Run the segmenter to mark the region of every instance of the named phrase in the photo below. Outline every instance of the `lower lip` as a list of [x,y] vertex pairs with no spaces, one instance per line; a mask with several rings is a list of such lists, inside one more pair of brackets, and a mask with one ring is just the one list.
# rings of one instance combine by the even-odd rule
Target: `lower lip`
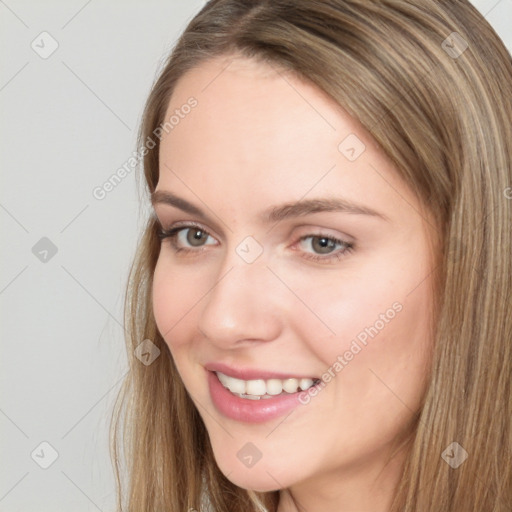
[[271,420],[280,416],[300,405],[299,396],[301,392],[278,395],[272,398],[255,400],[241,398],[233,394],[226,388],[221,383],[215,373],[211,371],[207,371],[210,394],[213,402],[219,412],[231,419],[238,421],[250,423],[262,423]]

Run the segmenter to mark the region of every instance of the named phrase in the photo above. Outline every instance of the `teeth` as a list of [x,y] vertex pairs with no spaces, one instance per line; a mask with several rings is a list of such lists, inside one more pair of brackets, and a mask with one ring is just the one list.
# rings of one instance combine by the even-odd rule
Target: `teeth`
[[294,393],[300,390],[305,391],[314,385],[318,379],[314,380],[309,378],[303,378],[299,379],[293,378],[281,380],[279,379],[272,379],[266,380],[260,379],[247,381],[231,377],[219,372],[215,372],[223,386],[230,390],[234,394],[240,395],[244,398],[254,399],[265,398],[281,394],[283,391],[287,393]]
[[283,390],[283,383],[281,380],[277,379],[271,379],[267,381],[266,382],[266,390],[267,394],[272,395],[276,395],[280,394]]
[[220,381],[224,386],[234,393],[242,394],[246,393],[246,381],[241,380],[237,379],[233,379],[219,372],[216,372],[218,377]]
[[299,380],[294,378],[290,378],[292,379],[287,379],[283,381],[283,388],[286,392],[291,393],[292,393],[296,392],[299,387]]
[[251,380],[245,382],[245,386],[246,390],[245,393],[250,395],[261,396],[266,394],[266,382],[263,380]]
[[299,387],[300,385],[301,390],[305,391],[306,390],[313,386],[315,383],[312,379],[306,378],[304,378],[300,380]]

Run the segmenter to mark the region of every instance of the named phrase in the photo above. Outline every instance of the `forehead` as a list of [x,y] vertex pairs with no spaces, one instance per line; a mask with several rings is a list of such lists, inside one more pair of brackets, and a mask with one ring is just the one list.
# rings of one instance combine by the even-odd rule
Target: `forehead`
[[[192,131],[200,130],[201,134],[209,133],[208,141],[201,141],[202,145],[209,142],[219,147],[228,146],[230,153],[245,151],[265,141],[266,152],[279,153],[283,153],[286,148],[283,144],[300,138],[303,142],[310,140],[321,134],[332,137],[337,131],[348,129],[344,119],[336,115],[336,110],[342,110],[338,105],[314,85],[301,81],[276,67],[251,59],[239,57],[221,57],[206,62],[186,73],[178,82],[173,94],[166,114],[167,118],[182,107],[193,95],[199,103],[189,115],[186,123],[172,130],[169,138],[179,144],[182,138],[188,138]],[[227,137],[237,138],[237,147],[230,146]]]
[[[240,57],[221,57],[206,62],[188,72],[178,81],[165,115],[166,121],[174,115],[173,129],[164,137],[160,148],[162,159],[180,168],[203,168],[207,159],[209,172],[220,166],[225,170],[233,166],[246,169],[256,166],[260,174],[268,170],[275,176],[278,169],[291,169],[300,174],[306,154],[309,160],[321,153],[333,160],[338,157],[337,138],[354,130],[354,123],[339,115],[340,107],[320,90],[311,84],[298,80],[278,69],[254,60]],[[193,109],[183,108],[191,98],[195,98],[197,104]],[[190,113],[179,115],[184,109]]]
[[[358,121],[350,117],[335,101],[314,85],[272,66],[241,57],[223,57],[205,62],[184,75],[178,82],[165,115],[166,120],[173,115],[180,121],[163,137],[160,148],[160,177],[158,189],[179,192],[181,196],[191,200],[201,197],[217,208],[223,207],[234,211],[261,211],[265,205],[298,200],[306,196],[340,195],[359,204],[362,199],[391,218],[389,208],[409,210],[415,200],[400,181],[393,165]],[[359,145],[356,150],[364,149],[357,159],[349,159],[343,151],[346,140]],[[191,98],[196,100],[195,108],[183,108]],[[398,192],[405,201],[399,201]]]

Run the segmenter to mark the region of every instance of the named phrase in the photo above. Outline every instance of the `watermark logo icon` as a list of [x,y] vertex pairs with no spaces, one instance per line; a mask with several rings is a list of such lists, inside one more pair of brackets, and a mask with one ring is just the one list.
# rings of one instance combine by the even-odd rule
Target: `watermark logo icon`
[[32,248],[32,252],[41,262],[46,263],[52,259],[54,255],[58,252],[58,248],[51,240],[46,237],[42,237]]
[[252,443],[248,441],[237,453],[237,457],[243,464],[249,468],[251,468],[262,458],[262,454],[260,450]]
[[46,31],[42,31],[31,43],[31,47],[35,53],[36,53],[43,59],[47,59],[58,49],[59,45],[56,39],[52,36]]
[[252,236],[247,236],[236,248],[236,252],[246,263],[250,264],[254,262],[263,252],[263,248],[259,242]]
[[444,450],[441,456],[452,468],[457,469],[468,457],[468,453],[458,442],[453,442]]
[[460,57],[466,50],[469,46],[467,42],[460,34],[456,32],[452,32],[442,43],[441,45],[443,49],[452,59],[456,59]]
[[31,453],[31,458],[43,469],[47,469],[58,459],[59,455],[56,449],[47,441],[42,441]]
[[149,339],[146,339],[138,345],[134,350],[134,354],[144,365],[148,366],[152,364],[159,356],[161,352],[159,348]]
[[366,149],[365,145],[356,135],[352,133],[345,138],[338,146],[338,151],[342,154],[351,162],[353,162],[359,158],[363,154]]

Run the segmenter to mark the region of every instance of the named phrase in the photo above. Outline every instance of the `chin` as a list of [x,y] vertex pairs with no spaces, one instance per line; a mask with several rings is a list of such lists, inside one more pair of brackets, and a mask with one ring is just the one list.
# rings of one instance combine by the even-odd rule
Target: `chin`
[[221,471],[227,479],[235,485],[243,489],[258,492],[269,492],[278,490],[287,487],[289,484],[288,478],[285,482],[282,478],[272,478],[278,472],[273,472],[263,465],[245,469],[229,466],[225,468],[218,464]]

